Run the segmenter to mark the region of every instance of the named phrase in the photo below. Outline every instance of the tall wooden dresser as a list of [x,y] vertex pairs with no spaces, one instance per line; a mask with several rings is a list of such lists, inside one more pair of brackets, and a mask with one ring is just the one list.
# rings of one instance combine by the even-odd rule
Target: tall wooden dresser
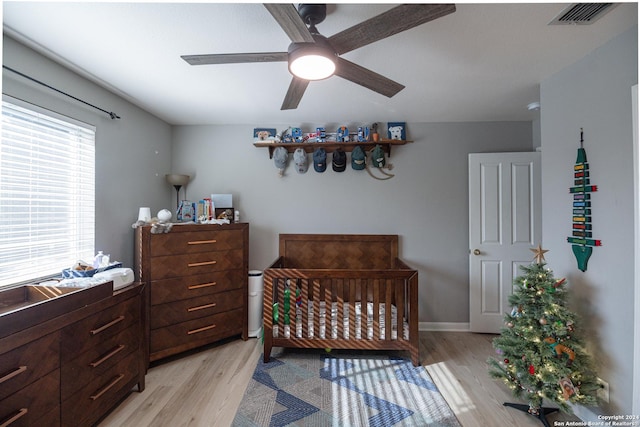
[[175,224],[169,233],[153,234],[149,226],[138,227],[136,231],[135,246],[136,251],[135,258],[137,278],[148,285],[150,294],[149,325],[149,362],[153,361],[229,337],[241,334],[243,340],[248,340],[248,249],[249,223],[223,225],[209,224]]

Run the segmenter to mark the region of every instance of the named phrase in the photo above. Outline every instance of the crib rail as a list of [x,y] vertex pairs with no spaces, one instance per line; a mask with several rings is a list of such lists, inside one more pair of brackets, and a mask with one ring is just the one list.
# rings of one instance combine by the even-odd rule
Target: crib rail
[[283,347],[352,349],[408,350],[415,365],[419,364],[418,345],[418,274],[396,258],[395,269],[368,270],[334,269],[310,269],[284,268],[284,260],[281,256],[264,273],[264,359],[268,362],[272,346]]

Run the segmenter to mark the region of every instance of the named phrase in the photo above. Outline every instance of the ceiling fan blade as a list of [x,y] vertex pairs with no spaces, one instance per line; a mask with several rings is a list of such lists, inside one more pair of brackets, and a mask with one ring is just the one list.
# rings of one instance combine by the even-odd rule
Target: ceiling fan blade
[[314,40],[306,25],[293,4],[278,4],[266,3],[264,5],[288,36],[292,42],[314,42]]
[[223,64],[240,63],[267,62],[278,62],[282,61],[286,62],[288,60],[288,56],[287,52],[263,52],[261,53],[249,53],[227,54],[214,54],[192,55],[184,55],[180,57],[191,65]]
[[294,76],[291,82],[281,108],[283,110],[296,109],[309,83],[308,80],[301,79]]
[[404,4],[393,8],[388,11],[362,22],[328,38],[331,45],[339,55],[385,38],[455,12],[456,8],[454,4]]
[[346,60],[342,58],[337,58],[336,70],[334,74],[345,79],[391,98],[400,91],[405,88],[405,86],[383,76],[368,69]]

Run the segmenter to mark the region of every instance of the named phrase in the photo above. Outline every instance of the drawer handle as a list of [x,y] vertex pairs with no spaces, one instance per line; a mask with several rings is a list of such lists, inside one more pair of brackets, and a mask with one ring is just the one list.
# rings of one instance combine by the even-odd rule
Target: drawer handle
[[1,424],[0,423],[0,427],[7,427],[28,413],[28,409],[26,408],[21,408],[17,413],[10,418],[5,421]]
[[120,380],[121,380],[126,376],[123,374],[119,374],[112,382],[103,388],[95,394],[90,396],[90,399],[95,401],[117,384]]
[[189,262],[188,267],[195,267],[199,266],[212,265],[217,263],[217,261],[208,261],[204,262],[194,263],[190,263]]
[[214,324],[208,326],[192,330],[190,330],[186,333],[189,335],[194,334],[208,330],[215,328],[217,326]]
[[1,378],[0,379],[0,384],[1,384],[22,373],[26,371],[27,370],[27,366],[21,366]]
[[211,304],[207,304],[195,307],[191,307],[186,310],[189,312],[191,312],[200,310],[208,308],[214,307],[218,304],[214,303],[209,303]]
[[212,283],[207,283],[195,285],[192,285],[188,286],[188,289],[191,290],[203,288],[207,287],[216,286],[217,284],[217,282],[210,282]]
[[122,315],[110,322],[96,329],[90,331],[91,335],[96,335],[111,327],[124,320],[125,316]]
[[212,240],[194,241],[189,241],[188,244],[190,245],[209,244],[217,243],[217,240],[213,239]]
[[121,344],[105,355],[98,360],[95,361],[90,363],[89,365],[93,368],[97,367],[124,349],[126,346]]

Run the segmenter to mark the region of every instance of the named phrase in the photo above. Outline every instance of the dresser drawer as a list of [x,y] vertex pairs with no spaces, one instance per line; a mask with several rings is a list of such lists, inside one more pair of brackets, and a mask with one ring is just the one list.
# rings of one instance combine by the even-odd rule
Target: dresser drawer
[[60,337],[59,332],[55,332],[10,351],[0,355],[0,399],[3,399],[48,373],[59,367],[59,353]]
[[139,349],[140,343],[140,331],[138,325],[135,324],[117,334],[105,340],[82,354],[75,359],[62,365],[61,370],[61,391],[62,399],[65,400],[79,389],[88,383],[93,381],[131,353]]
[[94,347],[108,338],[127,328],[133,324],[137,324],[139,320],[141,307],[139,298],[130,298],[124,302],[90,316],[74,324],[67,327],[62,330],[62,338],[61,359],[62,363],[69,361],[88,350]]
[[[56,408],[59,408],[59,395],[58,391],[60,376],[60,371],[56,369],[32,384],[10,395],[6,398],[0,401],[0,425],[15,426],[50,425],[57,425],[57,422],[51,422],[51,417],[56,418]],[[47,421],[47,424],[40,424],[39,421]]]
[[242,269],[224,271],[209,273],[155,281],[151,283],[151,305],[155,305],[222,292],[238,289],[243,289],[247,287],[247,279]]
[[109,409],[121,400],[132,388],[137,379],[139,362],[136,353],[131,353],[115,365],[67,399],[62,401],[62,426],[89,426],[93,424]]
[[177,225],[172,232],[163,234],[155,234],[151,236],[151,257],[168,255],[194,253],[216,251],[224,251],[232,249],[239,249],[243,247],[243,234],[242,230],[207,230],[203,228],[202,231],[180,232],[180,228]]
[[181,277],[191,275],[202,274],[210,272],[244,268],[245,259],[243,249],[235,249],[233,250],[196,253],[180,255],[166,256],[160,256],[151,258],[151,274],[150,280],[152,281],[176,277]]
[[171,347],[178,347],[193,341],[202,340],[209,338],[213,341],[217,337],[224,337],[231,336],[234,332],[241,333],[243,329],[243,309],[238,309],[172,325],[161,329],[151,330],[150,335],[150,352],[155,353]]
[[150,328],[155,329],[190,320],[240,308],[244,306],[243,294],[243,290],[236,290],[227,292],[212,294],[201,297],[171,302],[153,307],[150,317]]

